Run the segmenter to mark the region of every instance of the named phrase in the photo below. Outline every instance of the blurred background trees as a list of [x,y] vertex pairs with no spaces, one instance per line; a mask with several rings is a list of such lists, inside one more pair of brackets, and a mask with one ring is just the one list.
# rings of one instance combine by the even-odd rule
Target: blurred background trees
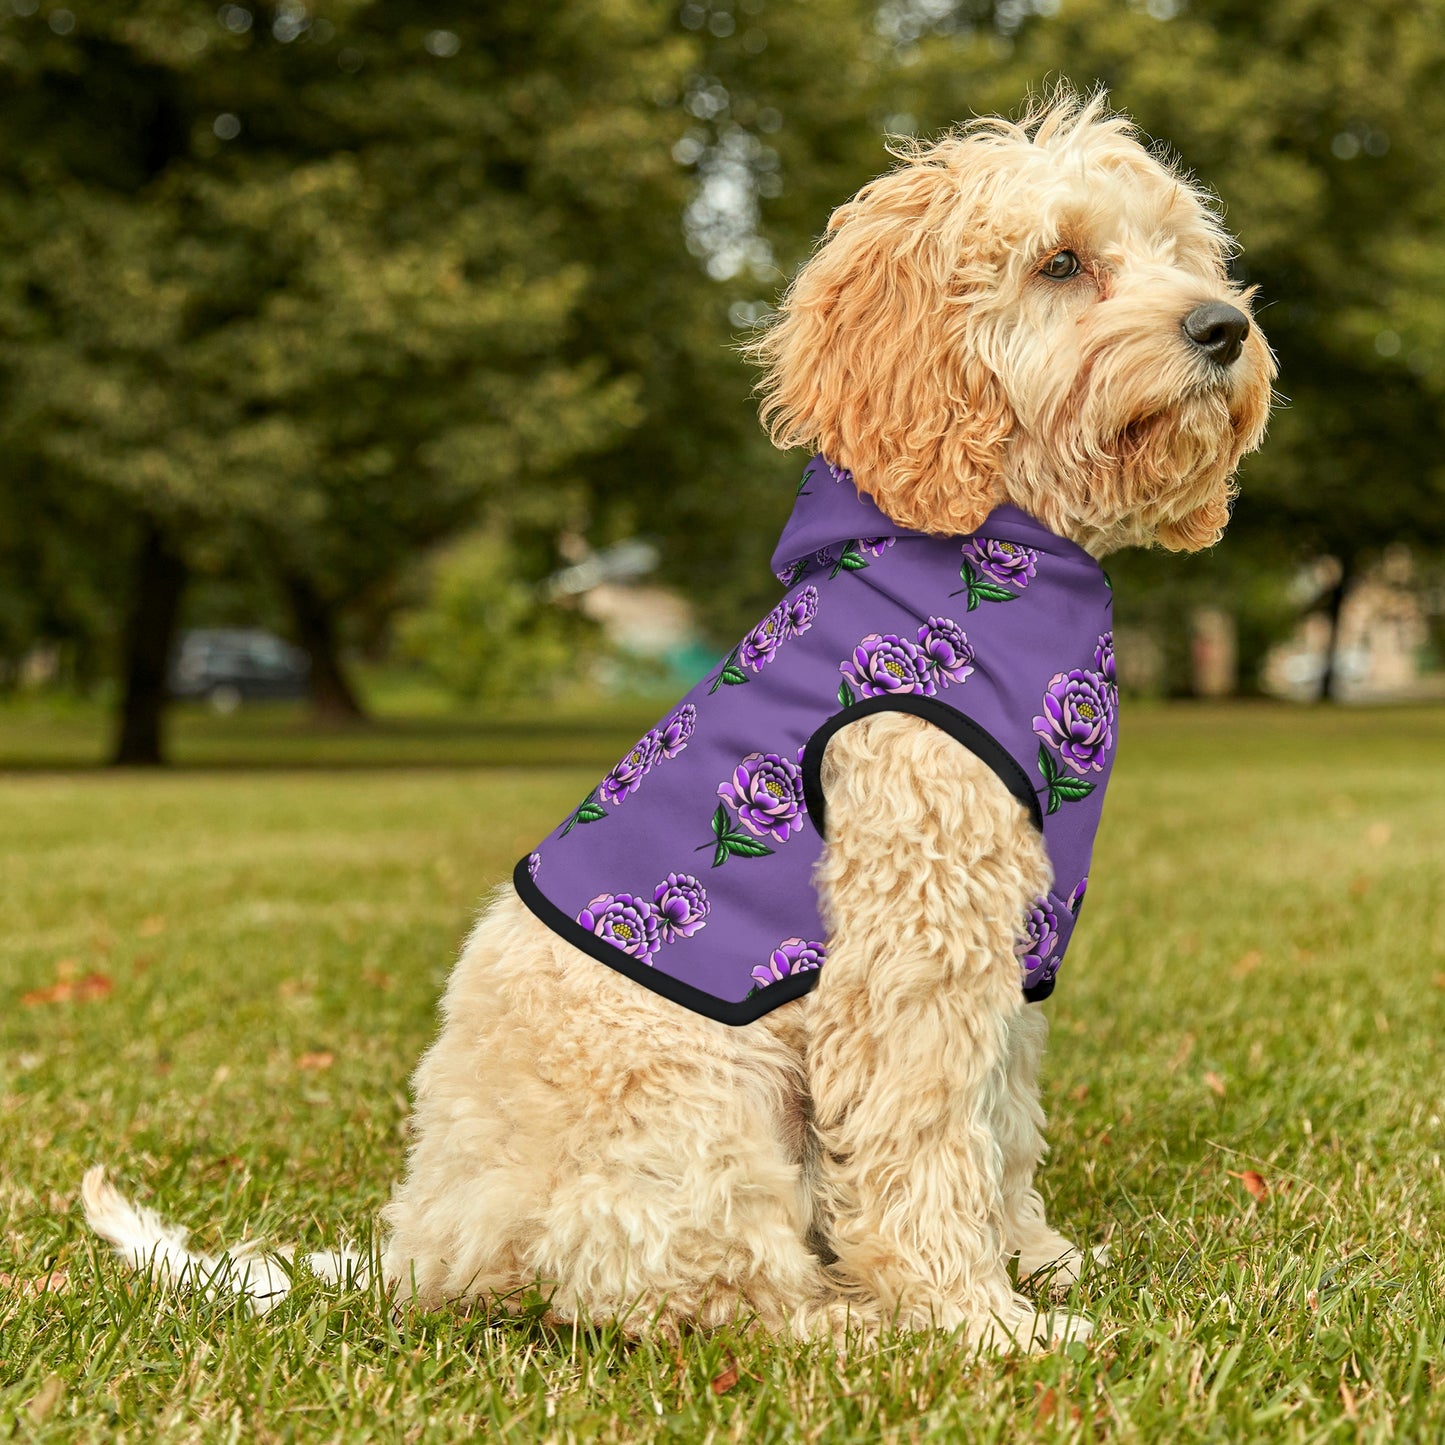
[[456,690],[486,696],[477,669],[533,634],[559,647],[579,634],[537,586],[565,561],[636,535],[658,542],[659,578],[705,603],[701,625],[721,639],[771,596],[766,559],[789,505],[797,458],[777,457],[759,434],[737,340],[775,298],[838,202],[886,165],[884,131],[928,133],[975,112],[1016,109],[1023,94],[1063,74],[1083,88],[1098,83],[1225,198],[1289,398],[1265,451],[1250,462],[1232,535],[1207,558],[1119,558],[1121,623],[1154,640],[1166,686],[1186,687],[1201,606],[1236,619],[1245,680],[1304,605],[1334,611],[1392,544],[1407,543],[1420,568],[1445,551],[1440,401],[1445,388],[1445,161],[1440,158],[1445,0],[1281,0],[1268,6],[1207,0],[497,0],[469,6],[373,0],[221,6],[184,0],[0,1],[0,680],[47,651],[69,687],[113,690],[118,761],[159,760],[167,662],[184,622],[266,622],[307,649],[315,710],[334,720],[361,712],[347,657],[396,649],[401,609],[410,652],[457,651]]

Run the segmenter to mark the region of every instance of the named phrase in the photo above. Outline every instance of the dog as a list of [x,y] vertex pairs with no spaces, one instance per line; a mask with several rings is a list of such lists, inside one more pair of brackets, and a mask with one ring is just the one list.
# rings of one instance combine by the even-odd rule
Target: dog
[[[849,713],[813,761],[828,820],[810,885],[825,939],[788,938],[770,976],[786,986],[741,1023],[660,984],[663,936],[678,959],[706,912],[673,874],[673,894],[602,894],[563,929],[527,893],[530,869],[496,892],[470,935],[444,995],[440,1033],[418,1066],[407,1173],[385,1210],[384,1278],[397,1297],[421,1304],[514,1299],[541,1285],[556,1320],[607,1319],[662,1337],[743,1320],[767,1332],[842,1342],[894,1329],[959,1328],[975,1348],[1035,1348],[1088,1335],[1086,1318],[1042,1311],[1008,1275],[1076,1279],[1085,1255],[1049,1224],[1034,1178],[1045,1148],[1038,1081],[1047,1023],[1020,983],[1044,946],[1028,921],[1056,880],[1038,813],[993,761],[920,712],[882,706]],[[1265,433],[1275,361],[1227,267],[1232,247],[1213,202],[1105,103],[1063,89],[1032,104],[1021,120],[977,119],[935,141],[901,144],[895,166],[841,206],[750,352],[762,368],[762,417],[776,446],[820,453],[805,479],[871,507],[908,546],[957,548],[1007,508],[1090,565],[1124,545],[1192,551],[1215,544],[1228,520],[1236,466]],[[270,1265],[199,1260],[151,1213],[133,1209],[95,1169],[83,1190],[89,1223],[135,1263],[245,1291],[262,1308],[285,1288]],[[749,811],[722,786],[711,839],[733,878],[761,851],[783,855],[791,822]],[[966,699],[978,680],[941,625],[916,644],[899,634],[893,666],[919,668],[917,689]],[[968,627],[989,611],[1022,616],[1014,579],[969,569]],[[585,834],[651,765],[642,754],[553,835]],[[1042,756],[1050,804],[1093,787],[1074,753]],[[726,663],[745,683],[765,644]],[[863,679],[878,633],[842,676]],[[776,754],[783,792],[800,765]],[[614,950],[616,967],[601,967],[597,937]],[[828,554],[800,566],[848,568]]]

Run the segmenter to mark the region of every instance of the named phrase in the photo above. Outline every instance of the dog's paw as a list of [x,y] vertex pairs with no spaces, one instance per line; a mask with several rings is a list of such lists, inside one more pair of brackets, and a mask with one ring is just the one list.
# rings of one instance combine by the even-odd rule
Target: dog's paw
[[1086,1254],[1060,1236],[1050,1245],[1019,1251],[1018,1276],[1020,1285],[1045,1289],[1056,1295],[1067,1293],[1078,1281],[1090,1261],[1096,1266],[1107,1263],[1110,1257],[1108,1245],[1093,1246]]
[[1093,1323],[1084,1316],[1060,1311],[1052,1312],[1042,1311],[1030,1300],[1016,1295],[1008,1308],[995,1314],[980,1328],[970,1331],[969,1339],[979,1350],[1003,1353],[1018,1351],[1036,1353],[1087,1339],[1093,1330]]

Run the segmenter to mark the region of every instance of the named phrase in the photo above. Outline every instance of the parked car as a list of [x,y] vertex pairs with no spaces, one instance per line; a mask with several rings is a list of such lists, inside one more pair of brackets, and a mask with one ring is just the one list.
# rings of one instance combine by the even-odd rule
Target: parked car
[[301,698],[306,694],[311,661],[305,652],[264,629],[194,629],[183,634],[170,670],[169,685],[173,698],[207,700],[217,712],[231,713],[245,701]]

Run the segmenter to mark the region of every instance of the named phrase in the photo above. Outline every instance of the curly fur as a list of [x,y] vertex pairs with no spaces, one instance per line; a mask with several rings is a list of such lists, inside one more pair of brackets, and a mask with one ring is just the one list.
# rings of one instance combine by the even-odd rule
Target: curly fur
[[[829,930],[829,960],[814,991],[737,1030],[688,1012],[572,950],[503,887],[475,926],[444,996],[440,1034],[418,1067],[408,1173],[388,1206],[384,1274],[399,1294],[429,1305],[462,1298],[507,1299],[541,1284],[558,1318],[609,1317],[664,1334],[746,1317],[763,1329],[839,1339],[896,1325],[963,1327],[978,1346],[1038,1345],[1087,1333],[1087,1321],[1042,1315],[1011,1287],[1005,1264],[1075,1278],[1081,1255],[1048,1225],[1033,1178],[1045,1148],[1037,1085],[1045,1018],[1021,999],[1014,935],[1027,905],[1050,881],[1044,846],[1023,809],[982,762],[916,717],[878,713],[837,732],[823,761],[831,830],[817,880]],[[901,163],[841,207],[752,352],[764,367],[763,416],[777,445],[817,447],[848,468],[891,518],[929,533],[969,532],[1007,500],[1099,554],[1126,543],[1208,546],[1226,524],[1234,467],[1263,434],[1274,363],[1257,328],[1228,369],[1207,363],[1182,335],[1182,318],[1202,301],[1249,302],[1225,274],[1230,245],[1210,202],[1103,104],[1059,92],[1016,124],[991,118],[899,152]],[[173,1277],[186,1270],[184,1244],[108,1195],[91,1222],[133,1260],[160,1241]],[[1064,247],[1084,264],[1072,281],[1049,281],[1039,266]]]

